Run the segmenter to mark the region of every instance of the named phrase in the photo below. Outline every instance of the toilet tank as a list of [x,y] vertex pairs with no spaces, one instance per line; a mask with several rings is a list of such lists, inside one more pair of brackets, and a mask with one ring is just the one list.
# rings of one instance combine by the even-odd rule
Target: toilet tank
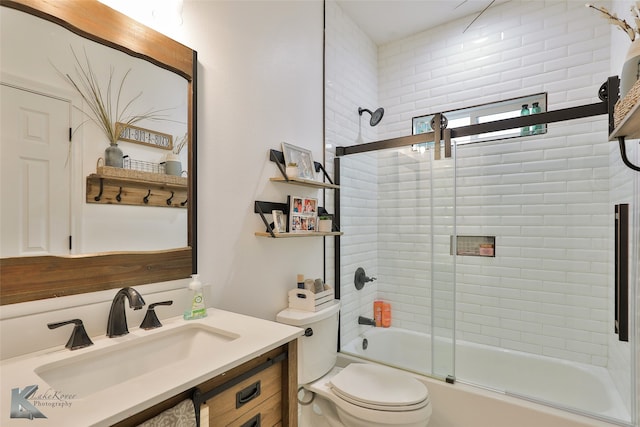
[[321,377],[332,369],[336,362],[337,356],[338,320],[340,305],[340,300],[335,300],[330,306],[315,312],[311,312],[293,309],[286,309],[278,313],[276,318],[278,322],[305,329],[305,335],[298,339],[298,383],[307,384]]

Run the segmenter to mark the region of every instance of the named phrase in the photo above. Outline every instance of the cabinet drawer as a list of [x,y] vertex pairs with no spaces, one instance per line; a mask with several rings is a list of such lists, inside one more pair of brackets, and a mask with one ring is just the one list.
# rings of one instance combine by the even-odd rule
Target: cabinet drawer
[[[269,398],[256,408],[241,416],[229,424],[228,427],[272,427],[281,425],[281,396],[279,392]],[[213,426],[212,421],[210,421],[210,425]]]
[[[281,409],[282,363],[277,363],[263,370],[216,395],[205,401],[208,408],[210,426],[243,426],[242,421],[236,424],[236,420],[244,419],[245,423],[260,411],[256,409],[269,399],[271,407],[277,404],[270,401],[273,396],[277,402],[278,420],[280,419]],[[262,425],[267,425],[263,420]]]

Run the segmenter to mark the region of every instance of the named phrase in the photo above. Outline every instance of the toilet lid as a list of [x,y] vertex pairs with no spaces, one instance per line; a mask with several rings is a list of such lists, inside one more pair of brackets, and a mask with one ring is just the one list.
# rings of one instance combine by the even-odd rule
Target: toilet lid
[[413,409],[424,406],[428,403],[428,391],[425,385],[407,373],[380,365],[357,363],[352,363],[343,369],[330,380],[330,385],[335,394],[344,398],[352,403],[367,407],[378,408],[385,410],[397,410],[401,407]]

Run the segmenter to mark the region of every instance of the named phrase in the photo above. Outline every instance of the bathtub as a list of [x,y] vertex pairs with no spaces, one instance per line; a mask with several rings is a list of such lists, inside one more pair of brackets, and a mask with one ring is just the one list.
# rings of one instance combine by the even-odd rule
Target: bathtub
[[[468,399],[473,396],[470,405],[481,395],[484,406],[491,404],[491,399],[498,400],[502,406],[507,401],[522,407],[539,410],[547,414],[552,413],[564,420],[558,426],[573,425],[568,423],[567,417],[579,419],[577,426],[631,425],[626,423],[609,424],[604,421],[629,420],[630,416],[607,370],[603,368],[479,344],[458,341],[455,349],[456,365],[456,383],[453,387],[443,382],[426,377],[431,375],[431,338],[427,335],[392,327],[388,328],[373,328],[342,347],[340,355],[343,364],[352,361],[364,361],[377,362],[407,370],[417,374],[428,386],[435,402],[439,399],[433,393],[439,391],[449,394],[454,391],[460,392],[456,400],[463,395]],[[602,420],[598,421],[571,413],[588,413]],[[445,423],[441,426],[464,427],[461,420],[457,423]],[[436,360],[448,360],[446,354],[436,355]],[[435,368],[438,373],[449,372],[442,367]],[[541,419],[539,425],[555,425]],[[444,348],[446,341],[442,339],[442,345],[437,347]],[[481,426],[473,422],[468,426]],[[439,409],[434,402],[434,412]],[[366,349],[362,346],[366,338]]]

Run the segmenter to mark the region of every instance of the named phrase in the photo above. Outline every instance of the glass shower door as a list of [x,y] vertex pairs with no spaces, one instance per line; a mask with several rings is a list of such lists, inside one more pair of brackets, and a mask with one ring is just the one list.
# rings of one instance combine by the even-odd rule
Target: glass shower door
[[[434,162],[431,150],[413,150],[410,146],[344,156],[340,158],[340,195],[341,229],[344,233],[340,240],[340,273],[342,310],[340,339],[342,352],[426,375],[444,378],[453,375],[454,309],[453,260],[449,252],[450,238],[454,224],[451,204],[454,200],[452,159]],[[381,301],[391,306],[391,327],[374,327],[358,324],[358,317],[374,318],[374,301]],[[353,286],[354,272],[359,267],[376,280],[368,283],[360,291]]]
[[632,375],[633,345],[619,342],[613,331],[613,244],[614,205],[629,195],[617,194],[622,186],[610,181],[610,144],[606,137],[606,121],[591,121],[550,125],[548,135],[457,146],[456,152],[457,186],[456,233],[460,236],[481,236],[495,240],[493,256],[458,256],[456,262],[456,375],[458,380],[526,399],[603,419],[630,422],[634,398]]

